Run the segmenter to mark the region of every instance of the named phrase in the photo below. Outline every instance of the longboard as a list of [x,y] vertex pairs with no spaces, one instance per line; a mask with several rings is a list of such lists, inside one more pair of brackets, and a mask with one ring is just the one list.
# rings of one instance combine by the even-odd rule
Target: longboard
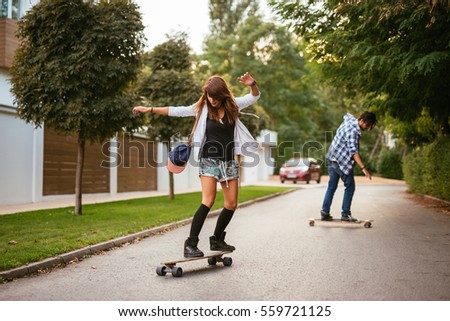
[[309,220],[309,224],[310,226],[314,226],[315,224],[315,222],[326,223],[330,223],[349,224],[363,224],[365,228],[371,228],[373,221],[374,220],[368,220],[348,221],[341,221],[341,219],[335,219],[328,221],[321,220],[320,218],[318,219],[310,218]]
[[157,266],[156,271],[157,275],[161,276],[165,276],[167,273],[171,273],[173,277],[181,277],[183,274],[183,269],[176,264],[199,260],[207,259],[209,265],[216,265],[218,262],[222,262],[226,266],[232,266],[232,257],[223,257],[223,255],[233,252],[224,252],[218,251],[214,252],[207,253],[202,257],[188,258],[184,258],[176,260],[161,262],[159,266]]

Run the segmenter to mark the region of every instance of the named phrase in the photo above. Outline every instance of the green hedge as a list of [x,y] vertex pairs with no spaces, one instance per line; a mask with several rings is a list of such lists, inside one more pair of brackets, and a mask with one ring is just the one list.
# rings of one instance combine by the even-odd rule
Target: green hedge
[[413,152],[404,159],[403,169],[405,180],[408,185],[411,192],[424,194],[436,197],[450,201],[450,137],[441,137],[429,145]]
[[403,179],[403,175],[401,155],[400,151],[396,149],[383,149],[380,154],[378,158],[377,167],[377,173],[382,177],[396,179]]

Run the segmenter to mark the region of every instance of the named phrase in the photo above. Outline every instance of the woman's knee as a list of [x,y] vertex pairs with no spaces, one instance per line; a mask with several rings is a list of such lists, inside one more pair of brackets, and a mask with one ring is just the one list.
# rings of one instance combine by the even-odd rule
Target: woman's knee
[[214,206],[215,199],[213,198],[202,198],[202,204],[208,207],[208,208],[212,208],[213,204]]
[[224,203],[224,207],[229,210],[235,211],[237,208],[237,202],[233,201],[229,201]]

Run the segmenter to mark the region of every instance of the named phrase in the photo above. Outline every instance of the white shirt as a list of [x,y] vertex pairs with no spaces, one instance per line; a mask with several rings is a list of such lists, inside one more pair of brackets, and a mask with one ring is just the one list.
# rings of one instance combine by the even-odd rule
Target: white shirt
[[[259,145],[242,122],[238,118],[235,123],[234,138],[234,153],[237,155],[249,155],[257,151],[260,147]],[[206,136],[206,124],[208,113],[206,102],[202,108],[202,111],[192,138],[193,149],[193,153],[195,161],[200,161],[200,153],[205,142]],[[175,117],[183,117],[196,116],[197,112],[196,105],[194,104],[189,106],[180,106],[176,107],[172,106],[169,107],[168,116]],[[239,109],[239,111],[255,103],[260,97],[260,93],[258,96],[254,96],[250,93],[244,96],[235,98],[235,101]]]

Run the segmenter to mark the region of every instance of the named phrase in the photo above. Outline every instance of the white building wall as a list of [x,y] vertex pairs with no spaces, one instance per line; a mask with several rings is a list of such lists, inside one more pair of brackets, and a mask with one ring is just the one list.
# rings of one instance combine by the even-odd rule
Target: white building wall
[[[117,162],[111,166],[110,167],[110,194],[115,196],[118,192],[118,166]],[[113,137],[110,141],[109,153],[111,153],[108,155],[118,155],[119,153],[119,147],[117,137]],[[116,160],[115,156],[112,160]]]
[[17,118],[14,112],[7,112],[5,107],[0,108],[0,136],[2,140],[0,151],[0,204],[13,204],[34,202],[42,200],[43,137],[43,129],[34,129],[34,127]]
[[8,75],[5,70],[0,69],[0,106],[2,105],[10,107],[14,106],[13,105],[13,96],[10,91],[11,86],[8,79]]
[[273,175],[275,166],[275,162],[271,155],[271,148],[275,148],[277,145],[277,133],[273,131],[267,130],[262,130],[260,134],[256,139],[259,143],[262,149],[255,155],[245,156],[242,162],[243,179],[242,182],[246,185],[257,183],[259,181],[267,181],[271,175]]
[[[0,148],[0,204],[15,204],[42,201],[43,154],[43,130],[34,128],[33,124],[27,124],[22,120],[17,117],[14,105],[14,98],[10,91],[11,87],[7,70],[0,69],[0,135],[1,139]],[[19,12],[20,16],[33,6],[37,1],[20,0]],[[12,11],[11,0],[8,0],[8,8],[7,17],[12,18]]]

